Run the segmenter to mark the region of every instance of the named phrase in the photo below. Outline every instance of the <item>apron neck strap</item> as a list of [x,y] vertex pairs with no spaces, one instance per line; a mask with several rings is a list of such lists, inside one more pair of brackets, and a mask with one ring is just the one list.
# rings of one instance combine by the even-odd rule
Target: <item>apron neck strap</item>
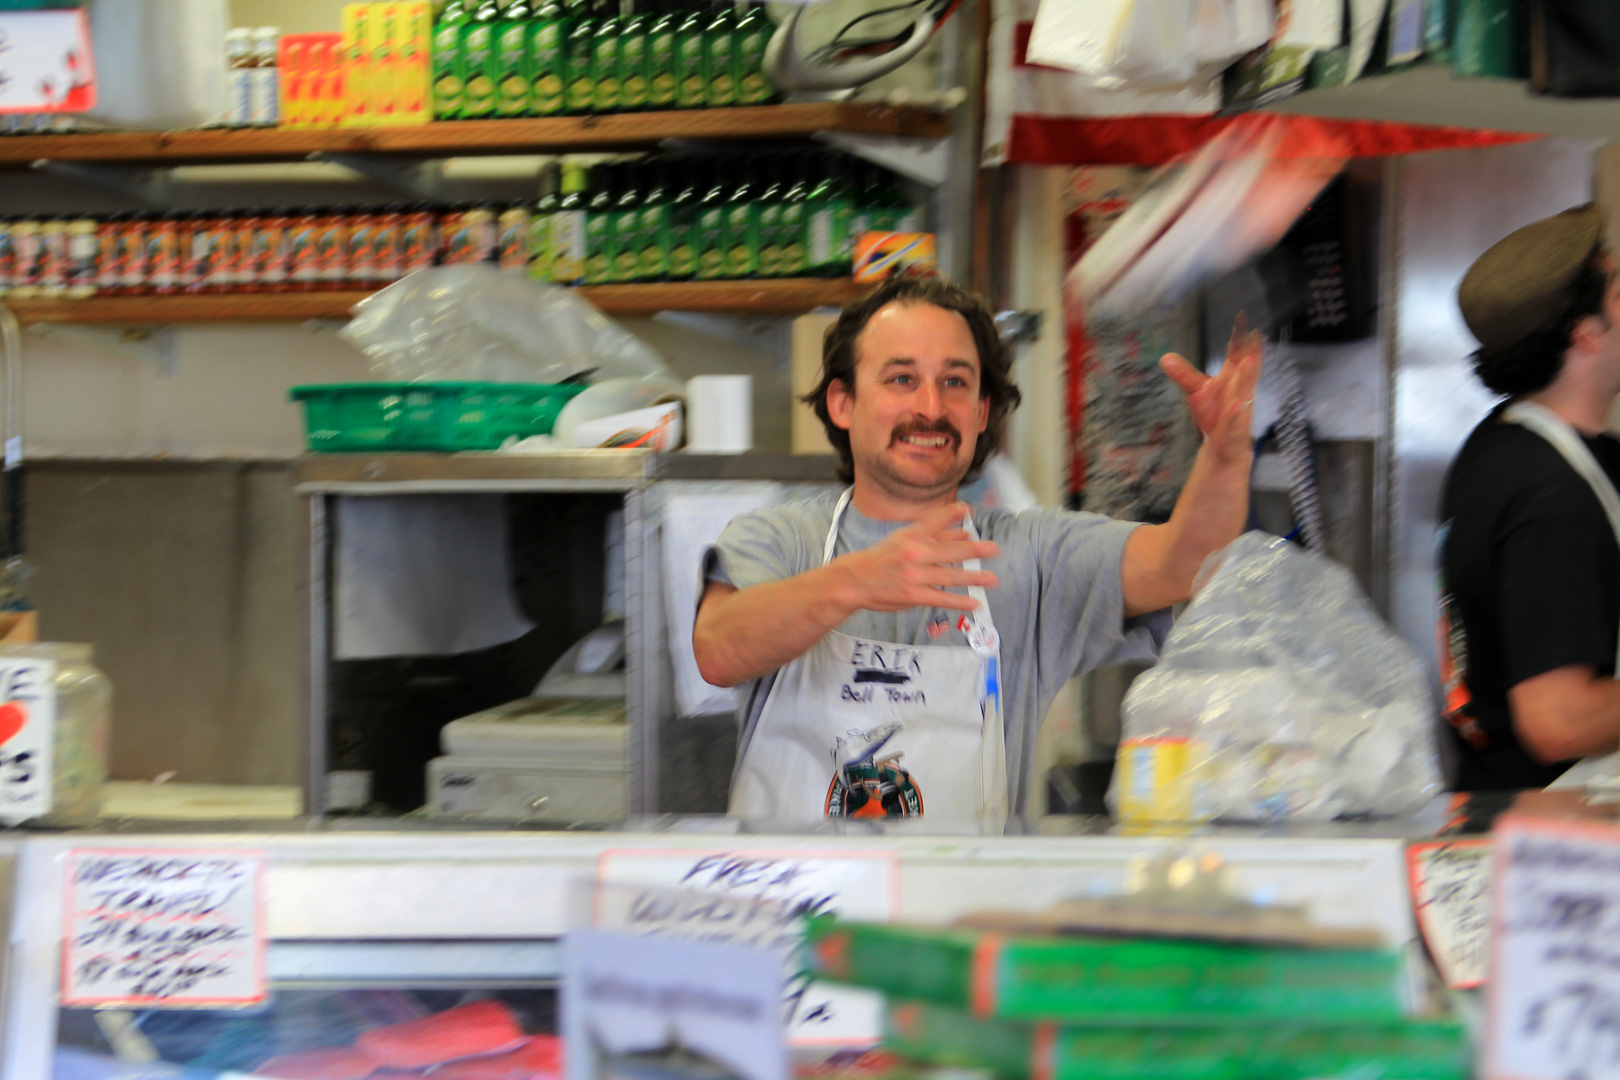
[[[1547,407],[1531,401],[1517,401],[1502,413],[1503,418],[1526,428],[1543,437],[1590,486],[1610,523],[1616,542],[1620,545],[1620,494],[1607,474],[1573,426]],[[1616,654],[1616,673],[1620,676],[1620,653]]]

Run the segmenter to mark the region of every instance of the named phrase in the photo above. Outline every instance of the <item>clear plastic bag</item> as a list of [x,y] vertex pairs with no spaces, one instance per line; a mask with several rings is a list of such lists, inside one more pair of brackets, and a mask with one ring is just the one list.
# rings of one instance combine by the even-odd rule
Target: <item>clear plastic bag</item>
[[433,268],[415,272],[364,300],[339,336],[366,354],[379,378],[389,381],[479,381],[547,383],[670,374],[657,352],[604,315],[574,290],[535,282],[522,275],[478,263]]
[[1202,570],[1195,597],[1172,631],[1159,664],[1136,680],[1125,698],[1121,747],[1109,803],[1126,820],[1324,821],[1347,815],[1397,815],[1417,809],[1441,790],[1433,700],[1417,654],[1384,624],[1345,567],[1267,534],[1251,531],[1212,557]]

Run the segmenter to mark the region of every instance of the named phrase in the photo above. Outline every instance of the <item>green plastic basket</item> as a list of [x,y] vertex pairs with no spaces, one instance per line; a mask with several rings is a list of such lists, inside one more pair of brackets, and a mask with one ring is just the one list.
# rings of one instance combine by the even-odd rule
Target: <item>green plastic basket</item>
[[289,392],[292,400],[304,403],[308,448],[314,452],[441,451],[494,450],[510,438],[549,434],[565,402],[586,388],[583,384],[532,384],[477,382],[403,383],[371,382],[296,386]]

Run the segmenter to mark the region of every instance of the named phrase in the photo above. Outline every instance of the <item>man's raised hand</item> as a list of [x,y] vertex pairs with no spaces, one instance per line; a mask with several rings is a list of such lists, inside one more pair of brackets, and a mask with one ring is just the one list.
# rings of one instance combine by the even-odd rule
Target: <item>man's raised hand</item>
[[1255,390],[1262,370],[1263,341],[1259,333],[1249,330],[1245,313],[1238,313],[1222,370],[1214,377],[1201,373],[1181,356],[1171,353],[1162,358],[1161,367],[1185,394],[1189,410],[1212,451],[1220,461],[1235,460],[1252,451],[1252,421]]

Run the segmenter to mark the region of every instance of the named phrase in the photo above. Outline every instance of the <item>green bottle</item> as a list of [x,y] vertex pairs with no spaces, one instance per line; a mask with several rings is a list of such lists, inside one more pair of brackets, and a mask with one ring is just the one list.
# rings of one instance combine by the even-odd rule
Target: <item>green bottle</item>
[[585,235],[586,239],[585,282],[589,284],[605,284],[611,281],[615,263],[612,245],[615,204],[621,166],[599,165],[592,168],[589,186],[590,192],[586,207]]
[[757,276],[766,278],[781,276],[782,248],[782,233],[781,222],[782,198],[787,186],[783,181],[784,174],[776,157],[765,158],[761,168],[763,189],[757,197],[758,217],[758,267]]
[[690,9],[678,25],[675,35],[676,107],[685,109],[705,107],[708,100],[708,83],[705,12],[696,0],[691,0]]
[[748,161],[738,162],[734,169],[738,182],[728,197],[724,238],[726,254],[726,278],[739,279],[755,277],[759,272],[760,216],[756,199],[761,187],[755,182],[752,165]]
[[726,163],[715,161],[711,166],[708,189],[699,198],[695,214],[694,245],[696,252],[696,278],[700,280],[715,280],[725,277],[727,263],[725,243],[726,212],[730,194],[735,186]]
[[461,0],[450,0],[435,25],[432,43],[432,80],[434,99],[434,118],[439,120],[454,119],[460,117],[463,104],[464,83],[460,66],[460,50],[462,29],[469,16]]
[[641,7],[632,9],[631,13],[622,19],[619,40],[618,73],[620,107],[627,111],[643,111],[648,105],[648,66],[649,58],[647,49],[648,31],[651,21],[643,1]]
[[720,5],[705,31],[705,45],[708,86],[707,105],[714,107],[722,107],[736,104],[736,96],[734,44],[735,15],[729,1]]
[[527,74],[530,87],[529,116],[555,116],[564,112],[566,102],[564,48],[568,25],[565,12],[559,0],[543,0],[527,27]]
[[669,227],[669,279],[674,280],[689,280],[696,276],[698,263],[697,242],[697,208],[705,180],[700,162],[688,158],[675,163],[672,168],[671,198],[668,211]]
[[736,103],[742,105],[756,105],[769,103],[774,98],[774,88],[763,73],[764,52],[776,28],[765,13],[764,4],[751,2],[746,4],[734,30],[734,77],[736,88]]
[[573,114],[587,114],[594,110],[596,95],[591,69],[598,26],[596,15],[589,0],[571,0],[570,24],[564,46],[566,93],[566,112]]
[[559,162],[553,161],[544,166],[540,179],[540,195],[529,223],[529,252],[528,275],[533,280],[547,282],[552,280],[555,251],[553,236],[553,218],[561,204]]
[[594,112],[608,113],[620,110],[619,56],[621,24],[617,9],[618,0],[602,0],[597,12],[597,28],[591,63],[591,75],[594,86]]
[[654,0],[651,20],[647,33],[647,107],[653,109],[665,109],[673,107],[676,101],[676,32],[680,19],[678,11],[670,0]]
[[564,159],[561,169],[561,197],[551,217],[550,236],[552,256],[551,280],[557,284],[572,285],[584,282],[587,254],[587,217],[586,206],[587,172],[581,164]]
[[495,114],[502,117],[515,117],[525,115],[530,107],[530,87],[528,53],[529,24],[534,15],[528,0],[512,0],[503,11],[495,27],[490,69],[496,92]]
[[641,222],[641,205],[643,201],[647,175],[646,164],[635,162],[620,167],[621,183],[616,196],[610,220],[609,247],[613,254],[609,280],[617,282],[631,282],[640,278]]
[[853,255],[853,239],[850,232],[853,204],[848,185],[844,182],[842,164],[836,155],[826,154],[819,156],[815,166],[816,185],[805,195],[808,250],[808,272],[811,276],[824,277],[848,276],[852,273]]
[[780,203],[780,250],[778,260],[779,276],[798,276],[806,273],[808,266],[808,223],[806,199],[810,186],[805,155],[799,154],[787,159],[784,165],[784,189]]
[[656,281],[667,279],[670,273],[671,216],[670,211],[672,168],[668,159],[660,158],[647,164],[647,180],[639,212],[640,218],[639,239],[640,245],[638,279]]
[[464,85],[461,117],[466,118],[486,118],[494,114],[495,102],[495,85],[489,74],[494,43],[495,23],[500,12],[495,0],[483,0],[462,28],[460,68]]

